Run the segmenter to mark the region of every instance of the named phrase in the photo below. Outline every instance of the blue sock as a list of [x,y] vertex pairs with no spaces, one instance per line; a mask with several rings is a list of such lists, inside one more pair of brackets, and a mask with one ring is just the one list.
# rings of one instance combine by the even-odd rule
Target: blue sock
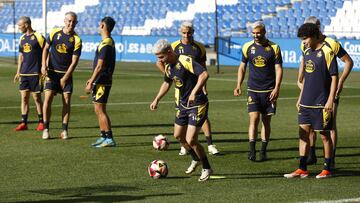
[[327,170],[329,170],[330,172],[331,168],[331,158],[324,158],[324,168],[322,169]]
[[300,156],[299,161],[299,169],[306,171],[307,171],[307,165],[306,161],[308,157],[309,156]]

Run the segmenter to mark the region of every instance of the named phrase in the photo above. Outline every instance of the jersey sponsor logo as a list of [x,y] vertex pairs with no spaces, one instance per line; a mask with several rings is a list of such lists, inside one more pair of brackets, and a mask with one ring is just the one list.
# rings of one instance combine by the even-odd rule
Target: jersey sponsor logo
[[252,62],[254,65],[255,66],[259,68],[265,67],[266,65],[266,60],[265,58],[261,56],[259,56],[255,57],[252,61]]
[[180,78],[179,78],[175,76],[173,79],[175,83],[175,85],[178,89],[179,88],[183,86],[183,83]]
[[56,49],[58,53],[67,53],[67,47],[63,42],[62,44],[58,44],[56,45]]
[[26,43],[23,45],[23,49],[24,53],[28,53],[31,52],[32,48],[32,46],[30,44]]
[[305,63],[305,70],[307,73],[311,73],[314,72],[315,68],[315,65],[312,60],[307,60]]

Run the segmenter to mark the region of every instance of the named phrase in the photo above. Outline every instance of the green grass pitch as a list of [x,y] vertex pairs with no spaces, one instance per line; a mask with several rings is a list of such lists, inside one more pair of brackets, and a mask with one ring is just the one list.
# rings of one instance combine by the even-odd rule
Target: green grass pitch
[[[348,79],[341,98],[338,119],[339,138],[336,163],[337,169],[333,178],[322,180],[315,179],[315,175],[322,169],[322,145],[319,137],[317,141],[317,152],[320,164],[308,167],[312,176],[306,179],[285,179],[282,175],[297,168],[298,140],[297,114],[295,104],[299,91],[295,84],[297,71],[293,69],[285,69],[276,116],[272,119],[272,128],[271,141],[268,147],[270,160],[264,163],[247,161],[248,145],[247,141],[248,121],[247,109],[244,95],[236,99],[233,95],[233,89],[236,84],[237,67],[221,67],[221,73],[217,74],[214,67],[209,67],[210,77],[208,84],[210,106],[209,115],[212,125],[214,143],[221,152],[223,156],[208,156],[214,171],[214,177],[207,182],[201,183],[197,181],[201,169],[192,175],[186,175],[184,171],[190,163],[190,156],[178,156],[179,145],[172,136],[172,129],[174,118],[173,90],[164,97],[156,112],[149,111],[149,105],[162,83],[162,76],[152,63],[118,63],[114,75],[114,81],[108,105],[108,111],[112,122],[115,138],[118,144],[116,148],[96,149],[89,146],[99,135],[97,122],[90,99],[80,99],[86,81],[90,75],[90,62],[82,61],[74,74],[74,90],[69,134],[71,139],[63,141],[58,138],[61,128],[61,96],[54,97],[51,131],[53,140],[41,140],[41,133],[35,131],[37,118],[32,99],[31,103],[29,131],[15,132],[13,130],[20,118],[20,96],[17,90],[19,85],[12,82],[16,67],[12,60],[0,59],[0,65],[0,163],[0,202],[182,202],[297,202],[359,198],[360,170],[360,130],[359,123],[360,107],[360,72],[353,72]],[[169,168],[169,175],[166,179],[152,180],[147,173],[147,166],[153,159],[161,159],[167,161]],[[169,136],[171,143],[168,151],[157,151],[152,148],[152,138],[159,133]],[[206,146],[205,137],[200,135],[201,142]]]

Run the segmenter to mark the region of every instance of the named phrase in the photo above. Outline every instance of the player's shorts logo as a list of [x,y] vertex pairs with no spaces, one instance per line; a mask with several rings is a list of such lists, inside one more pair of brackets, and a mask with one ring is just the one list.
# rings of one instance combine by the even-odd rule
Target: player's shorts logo
[[265,58],[261,56],[258,56],[254,58],[252,62],[253,62],[253,63],[256,67],[261,68],[266,66],[266,60]]
[[247,102],[248,106],[250,104],[254,104],[253,100],[251,96],[248,96]]
[[56,49],[58,53],[67,53],[67,46],[63,43],[61,44],[56,45]]
[[314,63],[310,60],[309,60],[305,62],[305,70],[307,73],[311,73],[314,72],[315,68],[315,67]]
[[32,46],[30,44],[26,43],[23,45],[23,49],[24,53],[28,53],[31,52],[32,48]]

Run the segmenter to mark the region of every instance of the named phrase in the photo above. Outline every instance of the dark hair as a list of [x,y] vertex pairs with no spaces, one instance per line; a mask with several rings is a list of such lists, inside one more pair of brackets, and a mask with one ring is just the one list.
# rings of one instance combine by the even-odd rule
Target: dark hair
[[299,29],[298,30],[297,37],[302,38],[306,37],[304,38],[312,37],[319,38],[320,36],[320,31],[317,25],[312,23],[306,23],[302,25],[301,25]]
[[104,22],[107,28],[107,30],[110,34],[113,29],[115,25],[115,20],[111,17],[107,16],[105,17],[100,21],[103,22]]

